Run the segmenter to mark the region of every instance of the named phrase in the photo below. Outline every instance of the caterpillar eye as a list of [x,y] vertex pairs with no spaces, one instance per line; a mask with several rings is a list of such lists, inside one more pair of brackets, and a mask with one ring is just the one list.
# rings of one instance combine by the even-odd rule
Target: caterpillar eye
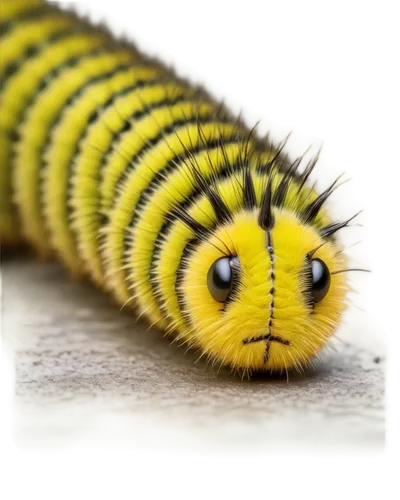
[[208,272],[207,279],[207,285],[213,299],[220,303],[226,302],[232,291],[235,283],[235,276],[239,263],[237,257],[224,257],[220,258],[213,263]]
[[329,291],[331,278],[329,270],[327,266],[321,259],[316,258],[311,260],[311,274],[312,278],[311,293],[315,304],[322,301]]

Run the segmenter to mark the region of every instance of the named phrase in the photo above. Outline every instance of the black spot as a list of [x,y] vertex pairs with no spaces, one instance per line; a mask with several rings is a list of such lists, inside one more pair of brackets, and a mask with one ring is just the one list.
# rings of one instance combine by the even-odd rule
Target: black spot
[[109,217],[105,214],[100,214],[98,215],[99,223],[102,226],[108,224],[109,220]]

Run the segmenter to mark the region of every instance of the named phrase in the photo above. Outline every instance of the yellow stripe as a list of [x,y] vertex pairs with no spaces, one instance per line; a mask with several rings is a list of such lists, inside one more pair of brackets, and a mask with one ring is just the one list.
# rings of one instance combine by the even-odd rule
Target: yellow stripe
[[37,58],[25,62],[18,72],[18,73],[8,80],[3,92],[2,112],[0,116],[0,124],[1,128],[9,130],[13,128],[18,124],[21,114],[32,95],[34,94],[42,79],[47,75],[55,68],[74,56],[79,56],[105,43],[105,36],[89,34],[74,34],[69,37],[59,41],[53,45],[46,48]]
[[6,67],[12,62],[17,60],[22,57],[27,48],[32,45],[42,43],[49,37],[64,30],[69,26],[73,27],[74,21],[66,16],[52,14],[48,13],[46,18],[27,22],[21,23],[4,38],[0,40],[0,72],[3,72]]
[[7,22],[12,20],[20,14],[39,7],[45,4],[42,0],[1,0],[0,5],[0,22]]
[[[25,237],[40,251],[45,254],[50,251],[48,235],[43,224],[39,188],[39,176],[43,162],[42,153],[48,139],[51,126],[66,104],[69,97],[82,87],[92,77],[103,74],[121,64],[132,61],[132,53],[125,51],[95,55],[84,59],[78,65],[71,68],[67,68],[56,78],[49,85],[44,91],[40,93],[34,103],[29,109],[25,120],[20,129],[20,140],[16,148],[15,171],[15,197],[19,204],[22,221],[22,226]],[[74,132],[70,130],[66,133],[70,135]]]
[[189,97],[194,94],[194,89],[179,87],[174,83],[159,84],[135,90],[117,99],[113,105],[106,108],[97,121],[88,129],[88,133],[82,143],[81,151],[77,159],[71,181],[72,187],[71,200],[70,204],[72,211],[70,222],[76,236],[80,256],[91,276],[99,285],[103,285],[103,269],[98,247],[99,243],[97,234],[100,227],[99,218],[100,207],[99,188],[100,182],[98,172],[104,160],[104,156],[109,149],[114,139],[114,135],[122,129],[125,123],[131,119],[132,115],[142,111],[151,106],[166,99],[173,100],[185,94]]
[[[133,67],[126,71],[118,73],[104,81],[91,85],[78,100],[63,113],[62,120],[53,132],[52,139],[46,158],[48,165],[44,172],[43,183],[43,203],[46,220],[46,225],[49,231],[52,244],[63,261],[74,273],[79,273],[82,268],[74,237],[69,227],[67,200],[67,192],[69,179],[72,174],[70,167],[78,141],[84,134],[89,118],[94,111],[102,106],[114,94],[124,88],[130,87],[139,81],[153,79],[160,74],[160,70],[154,67]],[[117,66],[117,60],[115,56],[113,66]]]

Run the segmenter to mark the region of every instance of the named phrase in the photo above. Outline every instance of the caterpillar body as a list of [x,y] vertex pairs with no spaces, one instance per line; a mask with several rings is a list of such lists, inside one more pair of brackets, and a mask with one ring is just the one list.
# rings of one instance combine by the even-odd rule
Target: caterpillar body
[[116,40],[103,28],[93,26],[87,21],[40,0],[2,0],[1,13],[0,69],[1,75],[0,153],[1,237],[3,246],[26,241],[43,257],[57,255],[75,276],[87,275],[122,306],[131,307],[185,345],[197,349],[206,359],[242,372],[302,369],[329,342],[341,318],[347,287],[344,270],[346,259],[334,235],[350,221],[332,221],[323,205],[338,184],[337,180],[319,195],[307,183],[318,156],[301,169],[302,157],[290,163],[283,153],[283,144],[274,147],[268,140],[261,140],[204,91],[185,82],[160,63],[142,55],[131,44]]

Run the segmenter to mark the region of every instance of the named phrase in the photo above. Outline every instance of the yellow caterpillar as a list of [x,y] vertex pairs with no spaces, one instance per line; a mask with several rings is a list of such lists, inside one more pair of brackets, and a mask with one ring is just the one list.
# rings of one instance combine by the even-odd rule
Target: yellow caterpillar
[[38,0],[1,0],[0,76],[2,81],[0,97],[1,238],[3,246],[28,241],[44,258],[56,254],[75,276],[88,275],[99,287],[110,292],[121,306],[129,306],[189,347],[196,348],[208,359],[238,371],[303,369],[329,340],[341,319],[346,291],[345,258],[334,234],[349,223],[332,221],[322,206],[337,185],[337,181],[319,195],[306,183],[318,159],[311,160],[299,174],[300,158],[291,163],[283,156],[282,149],[259,139],[202,90],[182,81],[162,65],[141,55],[134,47],[116,40],[105,30]]

